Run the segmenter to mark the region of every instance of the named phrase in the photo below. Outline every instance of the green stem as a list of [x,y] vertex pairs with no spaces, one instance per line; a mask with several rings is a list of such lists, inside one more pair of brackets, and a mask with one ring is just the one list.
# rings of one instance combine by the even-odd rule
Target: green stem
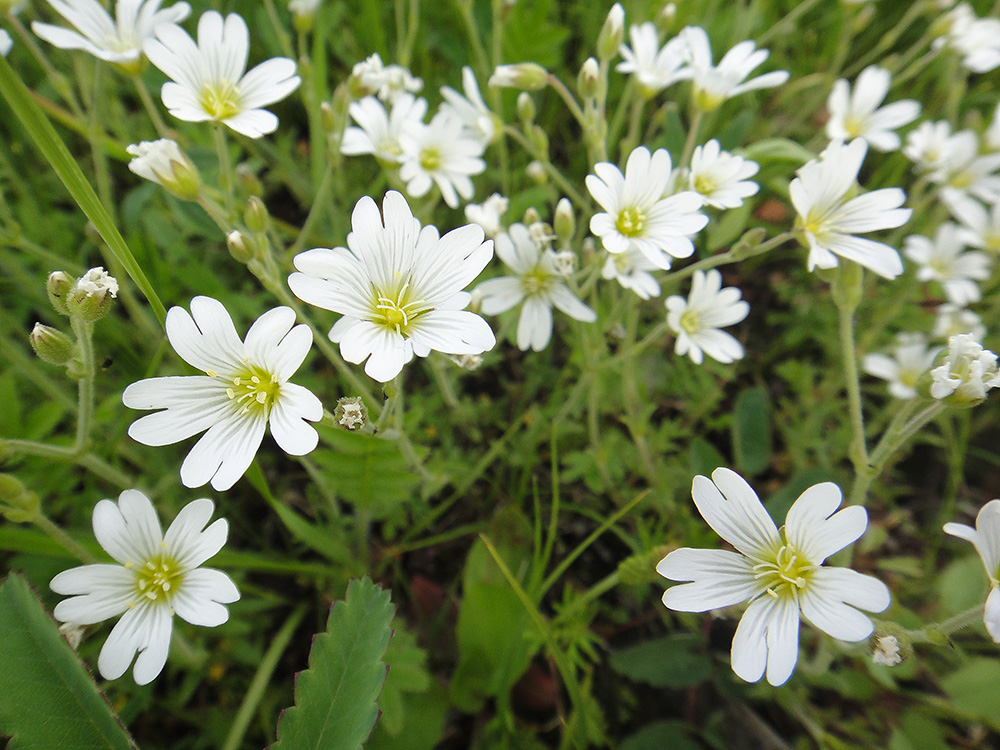
[[854,314],[860,300],[862,289],[862,273],[859,265],[844,260],[840,265],[833,283],[833,297],[839,311],[839,337],[845,385],[847,391],[852,434],[850,457],[858,475],[868,471],[869,461],[865,437],[856,347],[854,339]]
[[224,125],[216,122],[213,126],[213,135],[219,163],[219,170],[220,186],[223,193],[225,207],[228,215],[232,218],[235,209],[234,182],[233,167],[228,153],[227,142]]
[[162,138],[172,138],[172,133],[164,121],[151,96],[148,89],[140,75],[135,75],[131,77],[136,90],[145,110],[150,118],[158,135]]
[[302,604],[297,607],[286,620],[271,642],[260,663],[242,701],[221,750],[237,750],[242,744],[247,730],[255,712],[272,680],[273,675],[280,659],[285,652],[296,629],[302,620],[307,610],[306,605]]
[[77,341],[82,375],[78,382],[78,411],[76,437],[72,450],[75,457],[85,453],[89,441],[94,405],[94,378],[95,374],[93,340],[93,324],[76,317],[72,317],[71,322]]
[[784,36],[794,31],[794,25],[798,19],[819,2],[819,0],[803,0],[796,5],[783,17],[758,36],[757,41],[758,47],[762,47],[773,38],[780,36]]
[[918,1],[911,4],[901,19],[889,30],[883,34],[876,45],[845,71],[846,75],[852,76],[859,72],[873,62],[882,59],[885,53],[912,24],[916,20],[924,13],[928,3]]
[[688,164],[695,146],[700,125],[705,113],[700,107],[696,107],[689,129],[682,154],[680,160],[677,165],[678,168],[685,168]]
[[550,161],[547,153],[541,153],[535,149],[523,134],[515,128],[505,125],[503,131],[519,143],[531,156],[539,161],[550,177],[571,200],[574,204],[582,210],[588,210],[592,203],[582,195],[562,174]]
[[332,162],[328,162],[325,169],[313,200],[312,205],[304,223],[294,243],[287,253],[292,258],[303,250],[318,222],[325,212],[334,175],[334,166]]
[[563,82],[558,77],[553,74],[549,74],[547,80],[548,85],[556,91],[566,104],[571,113],[586,132],[587,126],[586,119],[583,111],[573,95]]
[[41,512],[38,512],[36,516],[32,519],[32,522],[67,550],[84,563],[89,564],[97,563],[98,559],[73,539],[62,529]]

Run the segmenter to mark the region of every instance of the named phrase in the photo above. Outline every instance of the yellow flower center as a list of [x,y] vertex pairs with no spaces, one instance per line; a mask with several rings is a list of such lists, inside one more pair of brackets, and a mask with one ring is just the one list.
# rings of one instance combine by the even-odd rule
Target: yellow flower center
[[844,127],[849,136],[856,138],[864,134],[867,124],[863,118],[859,118],[853,115],[850,115],[845,118]]
[[789,597],[797,599],[799,591],[807,586],[813,572],[818,567],[813,565],[792,546],[788,544],[783,544],[776,551],[773,561],[769,560],[754,565],[755,578],[762,581],[765,585],[768,594],[774,597]]
[[425,171],[432,172],[438,170],[441,166],[443,162],[443,158],[441,152],[437,147],[429,146],[421,150],[419,159],[421,166]]
[[[184,571],[174,558],[167,553],[165,544],[160,543],[164,548],[163,552],[142,564],[137,566],[131,563],[125,565],[135,573],[136,596],[140,598],[144,598],[152,602],[168,602],[181,583]],[[135,601],[128,601],[129,608],[135,607]]]
[[682,329],[691,334],[701,330],[701,326],[700,321],[696,312],[692,310],[686,310],[681,316],[679,322]]
[[636,237],[642,235],[645,229],[646,223],[646,216],[641,210],[635,207],[626,207],[620,211],[616,223],[616,227],[619,233],[627,237]]
[[698,174],[694,180],[694,190],[700,194],[705,195],[711,195],[715,190],[718,183],[707,174]]
[[216,122],[230,118],[239,113],[243,108],[237,85],[224,80],[206,84],[199,95],[199,103],[206,113],[210,114]]
[[408,280],[396,291],[381,291],[373,287],[375,300],[372,321],[401,335],[408,335],[408,329],[417,318],[428,309],[424,301],[413,297]]
[[[247,365],[245,369],[233,376],[226,390],[226,396],[238,406],[240,415],[251,411],[263,412],[264,416],[268,415],[280,393],[280,381],[276,376],[257,366]],[[213,371],[208,371],[208,375],[212,377],[218,377]]]
[[534,296],[545,293],[552,286],[552,276],[542,268],[537,266],[521,277],[522,287],[526,296]]
[[967,170],[962,170],[952,175],[948,181],[948,184],[952,187],[962,189],[969,187],[973,183],[974,179],[973,175]]

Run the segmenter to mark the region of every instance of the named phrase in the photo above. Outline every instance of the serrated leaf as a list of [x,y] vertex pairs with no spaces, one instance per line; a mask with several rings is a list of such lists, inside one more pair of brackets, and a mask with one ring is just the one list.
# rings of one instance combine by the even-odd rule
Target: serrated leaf
[[321,439],[333,450],[316,450],[310,456],[324,471],[328,482],[336,493],[352,504],[367,511],[376,520],[387,518],[403,503],[413,498],[419,478],[411,469],[396,443],[379,437],[320,427]]
[[378,717],[377,700],[386,678],[386,666],[383,658],[391,636],[390,626],[394,609],[388,593],[366,578],[350,582],[344,601],[332,604],[326,632],[315,636],[309,658],[309,668],[296,676],[295,705],[282,712],[277,729],[278,740],[270,750],[359,750],[368,737]]
[[644,682],[657,687],[683,688],[700,683],[709,677],[711,669],[709,658],[703,651],[706,642],[700,636],[683,634],[648,641],[612,654],[611,663],[613,668],[633,681]]
[[22,577],[12,573],[0,588],[0,665],[0,735],[12,736],[8,750],[82,750],[96,748],[112,750],[130,750],[136,747],[99,691],[80,660],[59,633],[57,627]]

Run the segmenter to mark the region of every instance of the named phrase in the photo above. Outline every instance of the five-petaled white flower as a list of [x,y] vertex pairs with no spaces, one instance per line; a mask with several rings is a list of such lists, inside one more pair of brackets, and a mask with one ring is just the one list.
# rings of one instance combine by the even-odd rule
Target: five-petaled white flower
[[145,40],[153,38],[153,33],[164,26],[174,27],[189,16],[190,8],[187,2],[180,2],[161,10],[161,0],[117,0],[114,20],[103,5],[96,0],[49,0],[49,4],[79,31],[75,31],[47,23],[33,22],[32,29],[39,37],[59,48],[82,50],[102,60],[120,65],[138,72]]
[[712,139],[694,149],[688,179],[689,188],[701,195],[705,204],[718,209],[736,208],[742,205],[744,199],[756,194],[760,185],[746,178],[754,176],[760,170],[757,163],[722,150],[717,139]]
[[773,71],[745,81],[748,75],[769,57],[769,50],[758,49],[753,41],[748,40],[738,43],[725,54],[716,67],[712,63],[712,50],[707,32],[702,27],[690,26],[683,28],[678,37],[685,44],[695,106],[704,111],[714,110],[728,99],[751,90],[774,87],[785,83],[789,77],[788,71]]
[[586,176],[586,184],[591,194],[604,211],[596,214],[590,220],[590,231],[602,240],[604,246],[610,253],[623,253],[632,246],[645,254],[658,268],[669,269],[673,259],[689,257],[695,251],[689,236],[698,233],[708,222],[708,217],[698,211],[703,198],[691,190],[664,197],[671,179],[671,157],[665,149],[658,149],[651,154],[646,147],[638,147],[629,155],[624,176],[616,165],[604,161],[593,166],[596,174]]
[[926,337],[919,333],[898,333],[891,355],[875,353],[865,355],[862,361],[862,368],[865,372],[888,382],[888,392],[894,397],[900,399],[911,399],[918,395],[916,385],[920,378],[931,369],[937,355],[940,351],[939,347],[928,348]]
[[479,354],[495,346],[495,335],[482,317],[464,309],[471,297],[464,289],[483,270],[493,256],[493,241],[485,240],[482,228],[472,223],[440,236],[434,226],[421,227],[401,193],[388,191],[383,201],[384,221],[374,200],[366,196],[359,200],[352,214],[352,230],[347,237],[348,248],[316,248],[297,255],[293,261],[298,272],[288,277],[289,288],[303,301],[344,315],[329,332],[330,340],[340,344],[341,355],[349,362],[359,364],[367,359],[364,372],[379,382],[391,381],[414,356],[426,356],[433,350],[448,354]]
[[463,94],[448,86],[441,87],[440,91],[445,101],[441,104],[441,111],[445,112],[461,122],[466,134],[484,144],[489,144],[497,137],[502,127],[502,123],[485,104],[473,71],[470,67],[466,66],[462,68]]
[[901,140],[895,130],[915,120],[920,115],[920,104],[914,100],[903,100],[879,108],[889,90],[892,77],[887,69],[872,65],[864,69],[855,82],[853,90],[845,79],[837,79],[827,100],[829,119],[826,125],[826,134],[832,139],[846,140],[861,138],[867,141],[873,148],[885,152],[900,148]]
[[133,677],[138,685],[148,684],[160,673],[168,657],[173,614],[194,625],[214,627],[228,621],[227,605],[241,598],[232,580],[222,571],[199,567],[223,548],[228,534],[228,523],[222,518],[207,526],[215,507],[210,499],[196,499],[181,509],[164,536],[152,502],[137,489],[123,490],[117,503],[109,499],[100,500],[93,512],[93,530],[99,543],[119,564],[89,564],[64,571],[55,576],[49,585],[54,592],[71,597],[55,605],[54,616],[62,622],[88,626],[122,614],[101,650],[97,665],[104,679],[116,679],[125,673],[136,655]]
[[930,392],[933,397],[939,399],[948,398],[950,403],[961,405],[977,403],[986,398],[987,391],[1000,385],[1000,372],[998,372],[997,355],[989,350],[985,350],[979,342],[970,334],[960,334],[950,337],[948,354],[943,364],[931,371],[932,381]]
[[799,169],[789,188],[792,202],[800,218],[805,244],[809,249],[808,267],[828,269],[838,266],[837,255],[858,263],[886,278],[894,278],[902,272],[903,266],[898,251],[886,244],[854,236],[853,232],[865,232],[899,227],[908,221],[912,211],[901,207],[905,200],[905,193],[899,188],[879,189],[851,198],[849,196],[867,151],[865,140],[857,139],[848,144],[838,141],[832,142],[817,159],[809,162]]
[[465,217],[469,222],[477,224],[483,228],[486,237],[493,238],[503,228],[502,217],[509,207],[509,199],[498,193],[493,193],[481,204],[467,204],[464,208]]
[[312,344],[312,335],[306,325],[293,326],[296,314],[289,307],[279,307],[266,312],[251,327],[244,342],[240,340],[229,314],[220,302],[210,297],[194,297],[190,314],[180,306],[169,309],[166,320],[166,336],[180,357],[206,375],[149,378],[129,385],[123,393],[123,403],[133,409],[163,409],[135,421],[127,431],[132,438],[145,445],[160,446],[175,443],[207,430],[204,436],[194,445],[181,466],[180,477],[186,487],[200,487],[211,480],[213,489],[228,490],[250,466],[269,423],[273,438],[286,453],[303,456],[315,448],[319,439],[316,430],[304,420],[319,421],[323,414],[322,404],[308,389],[287,381],[302,363]]
[[296,63],[287,57],[272,58],[246,72],[250,33],[242,17],[232,12],[224,19],[217,11],[208,11],[199,18],[197,44],[183,29],[175,25],[159,26],[156,31],[156,38],[147,40],[143,48],[150,61],[173,80],[164,84],[161,91],[162,101],[172,115],[182,120],[197,122],[210,121],[223,124],[248,137],[257,138],[276,130],[279,118],[261,107],[282,100],[298,87],[301,79],[295,74]]
[[749,601],[732,642],[731,662],[734,672],[745,681],[756,682],[765,674],[770,685],[782,685],[790,678],[797,660],[800,617],[839,641],[862,641],[870,636],[874,628],[870,618],[858,610],[881,612],[890,605],[890,591],[881,581],[847,568],[822,566],[825,559],[857,540],[867,528],[867,513],[862,506],[854,506],[835,512],[842,502],[841,490],[830,481],[810,487],[791,506],[782,529],[777,528],[751,487],[730,469],[717,468],[711,478],[695,476],[691,495],[704,520],[738,551],[681,548],[670,553],[657,564],[657,571],[669,580],[691,582],[669,588],[663,595],[663,604],[677,611],[702,612]]
[[980,300],[982,295],[977,281],[982,281],[990,277],[990,257],[980,251],[964,251],[964,244],[959,226],[951,222],[943,222],[938,228],[933,240],[922,235],[911,235],[904,241],[904,254],[919,265],[917,278],[922,281],[936,281],[941,283],[948,301],[960,307]]
[[983,563],[990,582],[990,591],[985,604],[984,621],[988,633],[995,642],[1000,643],[1000,499],[993,499],[984,505],[976,517],[976,528],[963,524],[951,522],[945,524],[942,529],[949,534],[967,540],[974,545]]
[[434,116],[428,125],[418,121],[401,133],[402,161],[399,173],[400,178],[406,182],[406,191],[412,197],[421,197],[429,192],[433,184],[437,185],[446,204],[452,208],[457,208],[460,196],[465,200],[472,199],[474,192],[474,186],[470,176],[482,173],[487,165],[481,157],[485,147],[483,142],[468,135],[462,121],[444,109]]
[[403,94],[395,99],[388,114],[383,102],[373,96],[368,96],[349,105],[349,115],[359,125],[346,128],[340,146],[341,152],[348,155],[370,154],[382,161],[395,165],[402,161],[403,153],[400,137],[403,132],[421,126],[427,109],[427,101],[422,98],[415,98],[409,94]]
[[516,275],[497,277],[483,282],[476,287],[476,292],[481,295],[481,311],[493,316],[522,303],[516,336],[518,347],[522,350],[542,351],[548,344],[552,333],[552,306],[577,320],[590,323],[596,320],[596,313],[576,297],[564,283],[565,276],[560,270],[556,253],[533,238],[527,226],[516,222],[505,232],[499,233],[496,238],[496,254]]
[[737,287],[722,288],[722,275],[716,268],[706,272],[695,270],[690,294],[687,300],[678,295],[672,295],[664,302],[668,311],[667,320],[669,326],[677,335],[675,351],[680,356],[687,354],[697,365],[703,362],[703,353],[722,363],[730,363],[743,357],[744,351],[740,342],[728,333],[721,331],[719,327],[732,325],[745,319],[749,312],[749,303],[740,299],[741,293]]
[[624,288],[632,291],[644,300],[660,296],[661,289],[657,280],[650,272],[659,269],[658,265],[649,260],[647,256],[633,246],[622,253],[613,254],[608,253],[601,274],[604,279],[615,279]]
[[982,341],[986,334],[986,329],[979,315],[973,311],[950,303],[945,303],[938,306],[935,312],[936,316],[933,331],[933,337],[940,339],[947,340],[958,334],[969,334],[977,341]]
[[681,37],[674,37],[661,48],[656,27],[651,21],[638,25],[631,25],[629,32],[631,47],[621,44],[619,51],[624,59],[615,67],[618,72],[633,74],[638,82],[639,90],[643,96],[649,98],[673,83],[690,77],[692,71],[685,67],[687,45]]

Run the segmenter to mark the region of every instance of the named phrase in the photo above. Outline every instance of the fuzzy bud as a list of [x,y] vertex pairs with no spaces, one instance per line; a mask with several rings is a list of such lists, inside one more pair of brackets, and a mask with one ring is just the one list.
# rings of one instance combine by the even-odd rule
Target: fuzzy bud
[[73,341],[69,336],[55,328],[37,322],[30,334],[30,343],[37,356],[45,362],[57,366],[64,366],[70,363],[75,355],[75,346]]
[[526,175],[534,182],[539,185],[545,185],[548,181],[548,175],[543,164],[539,160],[534,160],[526,166]]
[[13,476],[6,474],[0,474],[0,515],[10,521],[17,523],[30,522],[38,516],[40,501],[36,494],[27,490],[21,482]]
[[344,397],[339,399],[334,411],[334,418],[338,426],[349,431],[356,431],[365,427],[369,422],[369,416],[367,408],[360,397]]
[[77,282],[67,303],[71,315],[88,322],[94,322],[104,317],[110,310],[112,301],[117,295],[119,287],[117,280],[111,276],[101,267],[95,267],[86,272]]
[[293,26],[298,33],[308,33],[312,28],[316,12],[321,0],[289,0],[288,6],[293,16]]
[[553,226],[555,234],[562,243],[568,244],[571,242],[575,232],[575,218],[571,202],[567,198],[563,197],[558,201],[554,215]]
[[522,92],[518,95],[517,102],[517,113],[521,121],[526,127],[532,123],[536,115],[536,109],[532,96],[527,92]]
[[636,585],[655,582],[662,580],[656,570],[657,563],[665,557],[670,550],[668,546],[659,546],[650,550],[632,555],[624,560],[618,565],[617,572],[622,583],[628,585]]
[[269,215],[266,207],[261,199],[255,195],[250,197],[247,203],[244,215],[245,223],[250,230],[255,233],[262,233],[267,230],[269,223]]
[[599,34],[597,44],[597,53],[601,60],[608,61],[616,55],[623,39],[625,14],[621,3],[615,3],[612,7]]
[[497,66],[489,80],[488,85],[495,88],[506,87],[515,88],[530,91],[544,88],[548,82],[548,71],[536,63],[522,63]]
[[244,162],[236,166],[235,171],[238,188],[241,194],[246,197],[253,196],[259,196],[263,194],[264,190],[262,182],[248,163]]
[[677,9],[675,2],[667,2],[657,15],[655,21],[658,30],[662,33],[670,31],[676,19]]
[[731,251],[737,259],[742,259],[749,256],[754,249],[763,241],[766,236],[766,230],[762,227],[755,227],[744,233],[736,243],[732,246]]
[[202,180],[196,167],[180,149],[177,143],[170,139],[159,139],[154,141],[145,141],[127,146],[126,151],[133,157],[128,166],[132,172],[163,187],[181,200],[192,201],[197,200],[202,186]]
[[577,82],[578,90],[581,96],[588,99],[596,97],[600,88],[600,70],[597,60],[590,56],[582,65],[578,75]]
[[63,271],[55,271],[50,274],[46,284],[46,288],[49,300],[56,312],[67,316],[70,314],[67,302],[68,297],[75,286],[76,280]]
[[226,236],[227,247],[232,257],[240,263],[248,263],[254,256],[249,239],[241,232],[237,230],[232,230]]

